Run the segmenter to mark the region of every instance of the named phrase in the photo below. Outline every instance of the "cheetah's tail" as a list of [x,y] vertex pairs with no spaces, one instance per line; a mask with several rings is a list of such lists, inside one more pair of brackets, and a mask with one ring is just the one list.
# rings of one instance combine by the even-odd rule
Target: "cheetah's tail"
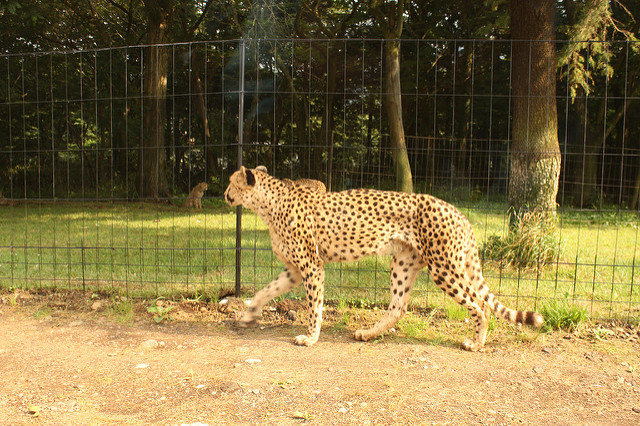
[[493,293],[489,292],[484,298],[485,301],[497,317],[515,323],[519,323],[528,325],[534,328],[540,328],[544,322],[543,316],[538,313],[533,311],[518,311],[508,308],[499,302]]

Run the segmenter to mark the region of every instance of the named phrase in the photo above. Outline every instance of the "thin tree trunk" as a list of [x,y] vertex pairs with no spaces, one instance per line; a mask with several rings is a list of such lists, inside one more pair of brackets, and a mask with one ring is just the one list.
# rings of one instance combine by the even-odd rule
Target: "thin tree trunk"
[[337,75],[337,57],[336,53],[337,49],[335,40],[329,43],[329,48],[327,56],[327,87],[325,99],[325,112],[322,118],[320,129],[316,137],[316,141],[312,151],[312,158],[318,160],[312,163],[311,177],[322,180],[322,162],[321,160],[323,151],[327,150],[329,146],[332,132],[334,131],[334,118],[333,114],[335,102],[335,98]]
[[[203,143],[206,155],[207,176],[218,176],[218,167],[217,162],[218,158],[213,147],[213,141],[211,140],[211,136],[205,97],[206,95],[201,76],[198,65],[192,67],[193,69],[193,80],[195,88],[195,96],[194,103],[196,115],[198,120],[199,128],[203,137]],[[199,55],[193,55],[198,59]],[[199,59],[198,63],[202,63]]]
[[398,190],[406,192],[413,192],[413,181],[405,139],[402,110],[401,93],[400,68],[399,58],[400,54],[400,39],[402,31],[405,7],[405,1],[401,0],[391,3],[381,0],[369,0],[369,5],[385,37],[384,62],[385,66],[384,79],[384,97],[383,102],[389,127],[390,141],[398,184]]
[[632,210],[636,210],[638,208],[638,204],[640,192],[640,167],[637,172],[636,179],[633,187],[633,191],[629,206],[631,211]]
[[384,105],[389,126],[390,138],[394,163],[396,167],[396,174],[398,182],[398,190],[405,192],[413,192],[413,185],[412,174],[405,139],[402,111],[399,56],[400,46],[399,40],[386,40],[385,45],[385,59],[386,71],[384,76],[385,84],[385,100]]

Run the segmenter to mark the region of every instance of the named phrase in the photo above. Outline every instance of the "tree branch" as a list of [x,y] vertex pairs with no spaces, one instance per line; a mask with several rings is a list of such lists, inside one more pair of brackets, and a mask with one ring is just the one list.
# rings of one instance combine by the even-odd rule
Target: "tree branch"
[[189,31],[189,33],[193,34],[200,25],[207,14],[209,8],[212,2],[212,0],[207,0],[207,2],[199,18]]

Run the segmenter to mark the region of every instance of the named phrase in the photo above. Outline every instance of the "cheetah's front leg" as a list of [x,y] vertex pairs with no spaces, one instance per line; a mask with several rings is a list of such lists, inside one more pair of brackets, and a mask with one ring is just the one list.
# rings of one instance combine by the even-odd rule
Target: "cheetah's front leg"
[[321,328],[323,303],[324,285],[325,272],[323,266],[312,265],[304,275],[304,282],[309,311],[308,335],[300,335],[295,338],[295,344],[303,346],[311,346],[318,340]]
[[247,327],[256,322],[260,316],[264,305],[274,298],[290,290],[302,282],[302,276],[299,270],[292,265],[288,265],[283,272],[280,273],[277,278],[270,283],[265,287],[256,293],[247,311],[245,311],[238,325],[241,327]]

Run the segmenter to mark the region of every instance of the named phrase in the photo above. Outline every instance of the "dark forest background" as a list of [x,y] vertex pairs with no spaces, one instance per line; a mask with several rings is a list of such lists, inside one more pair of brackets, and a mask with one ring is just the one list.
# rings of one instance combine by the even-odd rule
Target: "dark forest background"
[[[8,0],[0,4],[0,192],[9,199],[144,199],[169,200],[184,196],[196,182],[208,181],[211,195],[220,195],[229,175],[238,167],[238,143],[241,138],[244,165],[264,164],[277,176],[317,178],[331,185],[332,190],[361,186],[406,190],[407,181],[415,191],[447,192],[460,197],[507,197],[514,159],[514,132],[553,131],[562,160],[556,201],[562,205],[591,208],[609,204],[637,210],[640,184],[640,46],[635,37],[639,29],[640,3],[629,1],[545,1],[551,13],[541,14],[526,1],[472,0],[432,1],[240,1],[130,0],[25,2]],[[520,119],[519,101],[534,106],[533,76],[535,59],[542,59],[541,75],[555,106],[535,119],[533,106]],[[399,93],[389,78],[397,51]],[[394,96],[401,99],[398,116],[391,115]],[[543,154],[552,149],[539,144],[531,151]],[[513,21],[538,24],[512,26]],[[409,167],[402,164],[403,151]]]

